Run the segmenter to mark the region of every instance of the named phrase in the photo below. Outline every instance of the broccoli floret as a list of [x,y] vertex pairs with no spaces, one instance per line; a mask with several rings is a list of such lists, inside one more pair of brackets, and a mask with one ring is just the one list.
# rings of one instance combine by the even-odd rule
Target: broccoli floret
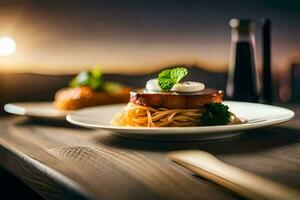
[[225,125],[229,123],[230,121],[230,112],[228,111],[229,107],[221,103],[210,103],[205,105],[205,110],[202,115],[200,121],[201,119],[201,124],[206,126],[219,125]]

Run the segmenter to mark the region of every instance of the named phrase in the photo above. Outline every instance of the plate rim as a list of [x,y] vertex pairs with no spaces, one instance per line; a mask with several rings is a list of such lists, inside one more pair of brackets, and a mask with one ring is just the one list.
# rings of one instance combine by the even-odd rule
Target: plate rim
[[[50,101],[29,101],[27,102],[12,102],[4,104],[4,106],[3,107],[5,112],[16,115],[32,117],[36,118],[59,119],[63,119],[65,120],[67,115],[70,114],[71,111],[65,111],[57,109],[56,110],[61,113],[58,115],[47,115],[43,113],[39,114],[34,113],[27,110],[19,104],[25,104],[23,105],[30,104],[38,104],[49,105],[49,109],[51,104],[52,106],[54,102]],[[24,110],[19,112],[14,112],[10,109],[13,108],[13,107],[21,110],[22,109]],[[54,107],[53,109],[55,109]]]
[[[157,132],[155,131],[159,130],[159,134],[163,134],[167,133],[171,135],[178,134],[187,133],[196,133],[200,134],[207,133],[213,133],[242,131],[247,130],[260,128],[280,124],[286,122],[294,118],[295,114],[292,110],[285,108],[277,106],[270,105],[258,103],[245,102],[235,101],[224,101],[224,103],[238,103],[255,105],[271,107],[282,109],[289,113],[289,115],[281,116],[277,118],[265,121],[249,123],[230,125],[205,126],[185,127],[126,127],[120,127],[112,125],[104,125],[88,124],[71,119],[73,115],[79,112],[84,112],[91,109],[116,106],[127,105],[125,104],[121,104],[107,105],[87,108],[76,111],[67,115],[66,120],[71,123],[75,125],[84,127],[88,128],[97,129],[109,130],[115,132],[120,132],[118,133],[132,131],[131,134],[134,134],[138,132],[139,135],[145,134],[148,135],[150,131]],[[176,132],[172,133],[176,128]]]

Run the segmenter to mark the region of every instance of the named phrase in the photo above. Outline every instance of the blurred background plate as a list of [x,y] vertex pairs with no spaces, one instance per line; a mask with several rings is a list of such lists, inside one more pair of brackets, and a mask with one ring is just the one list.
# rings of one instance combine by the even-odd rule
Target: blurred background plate
[[47,119],[64,120],[66,116],[70,111],[62,111],[54,108],[52,102],[19,102],[17,103],[11,103],[5,104],[4,109],[7,112],[12,114],[30,116],[28,117]]
[[91,108],[84,109],[70,113],[67,117],[68,121],[73,124],[89,128],[97,128],[111,131],[111,132],[121,136],[144,139],[157,140],[195,140],[218,139],[232,136],[239,132],[257,128],[265,127],[282,123],[288,121],[294,117],[294,111],[280,107],[262,104],[241,102],[225,101],[224,104],[228,105],[231,111],[237,115],[240,119],[247,121],[242,124],[232,125],[188,127],[165,127],[161,128],[133,127],[120,127],[111,125],[111,120],[115,114],[125,106],[124,104],[100,106]]

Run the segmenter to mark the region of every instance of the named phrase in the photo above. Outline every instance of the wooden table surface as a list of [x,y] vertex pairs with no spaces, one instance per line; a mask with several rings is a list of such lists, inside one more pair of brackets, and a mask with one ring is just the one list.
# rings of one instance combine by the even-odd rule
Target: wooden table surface
[[236,195],[200,177],[195,176],[189,171],[173,163],[164,155],[171,150],[198,149],[208,151],[227,163],[269,178],[300,190],[300,107],[295,107],[297,115],[293,121],[276,127],[253,130],[232,138],[223,140],[190,142],[154,142],[128,139],[112,135],[106,131],[85,129],[73,126],[66,123],[34,121],[23,117],[0,117],[0,165],[14,174],[46,199],[99,199],[104,200],[125,199],[190,199],[240,199]]

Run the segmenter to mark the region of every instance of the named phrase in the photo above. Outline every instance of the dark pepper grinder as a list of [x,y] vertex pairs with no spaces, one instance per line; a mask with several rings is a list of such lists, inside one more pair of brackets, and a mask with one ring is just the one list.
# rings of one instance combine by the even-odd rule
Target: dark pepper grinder
[[263,103],[267,103],[271,104],[272,102],[272,79],[271,60],[271,20],[266,18],[264,19],[263,19],[261,23],[262,23],[262,90],[261,99]]
[[229,24],[231,28],[231,48],[229,66],[227,85],[226,91],[227,97],[231,100],[239,101],[258,102],[259,98],[259,87],[258,72],[256,67],[255,56],[255,36],[254,31],[255,27],[254,23],[250,20],[246,19],[237,19],[233,18],[235,19],[231,19]]

